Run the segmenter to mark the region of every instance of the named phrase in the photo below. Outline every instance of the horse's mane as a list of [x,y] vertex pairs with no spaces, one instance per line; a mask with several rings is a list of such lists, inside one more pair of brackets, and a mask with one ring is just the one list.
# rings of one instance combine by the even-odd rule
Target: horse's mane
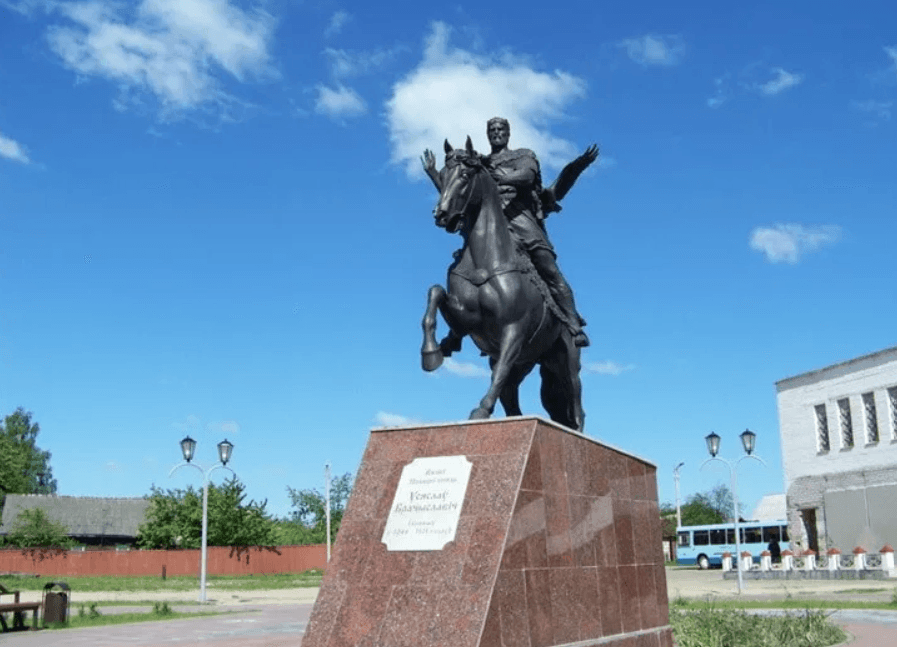
[[450,167],[458,164],[462,164],[467,167],[480,169],[484,167],[482,156],[474,150],[468,151],[465,149],[454,149],[446,154],[445,166]]

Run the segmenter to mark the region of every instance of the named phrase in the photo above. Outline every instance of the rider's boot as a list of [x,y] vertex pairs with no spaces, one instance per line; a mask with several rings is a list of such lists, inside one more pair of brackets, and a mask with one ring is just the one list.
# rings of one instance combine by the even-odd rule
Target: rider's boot
[[545,282],[554,300],[563,313],[573,338],[574,345],[578,347],[586,347],[590,345],[590,341],[582,329],[586,321],[580,317],[576,309],[572,290],[557,265],[554,254],[548,250],[537,249],[530,252],[530,257],[539,274]]
[[553,297],[569,323],[569,328],[573,338],[574,345],[581,348],[590,346],[590,341],[583,329],[586,322],[579,314],[576,310],[572,292],[568,285],[555,285],[551,291]]

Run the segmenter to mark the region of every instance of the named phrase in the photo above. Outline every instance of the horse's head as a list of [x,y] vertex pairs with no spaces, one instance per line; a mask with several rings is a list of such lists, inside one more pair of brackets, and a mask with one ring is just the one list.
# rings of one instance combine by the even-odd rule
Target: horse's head
[[442,173],[442,190],[434,212],[436,224],[454,234],[465,226],[468,214],[479,200],[473,199],[477,173],[484,170],[480,156],[473,148],[469,135],[464,149],[453,149],[446,139],[444,146],[446,157],[445,167]]

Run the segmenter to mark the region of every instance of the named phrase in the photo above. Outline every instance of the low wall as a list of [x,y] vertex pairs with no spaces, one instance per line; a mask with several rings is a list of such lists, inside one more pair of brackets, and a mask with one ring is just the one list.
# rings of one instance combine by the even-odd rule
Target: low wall
[[[813,571],[793,570],[785,571],[781,570],[761,571],[750,570],[752,571],[743,571],[742,575],[743,579],[758,580],[886,580],[892,577],[887,571],[877,570],[866,570],[862,571],[848,570],[840,570],[836,571],[822,570]],[[737,579],[737,571],[724,572],[723,577],[726,581]]]
[[[47,576],[146,575],[153,576],[172,575],[199,575],[201,550],[70,551],[51,549],[0,549],[0,573],[16,572]],[[323,569],[326,563],[326,545],[312,545],[307,546],[249,547],[208,547],[207,571],[209,575],[241,575],[306,571],[310,569]]]

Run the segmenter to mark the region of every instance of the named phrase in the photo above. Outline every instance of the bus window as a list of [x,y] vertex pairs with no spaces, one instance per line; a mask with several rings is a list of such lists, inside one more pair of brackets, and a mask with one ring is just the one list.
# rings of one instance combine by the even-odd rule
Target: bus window
[[785,542],[789,541],[788,532],[787,526],[781,526],[781,533],[782,541],[786,541]]
[[709,530],[697,530],[693,532],[694,546],[700,546],[709,545]]
[[736,543],[735,540],[735,533],[734,528],[730,528],[726,530],[727,534],[727,544],[731,545]]
[[710,531],[710,544],[715,545],[726,545],[726,533],[725,529],[715,529]]
[[760,527],[750,527],[743,530],[743,543],[761,543],[762,539],[762,535]]
[[763,543],[770,543],[774,541],[777,542],[781,541],[780,528],[777,526],[768,526],[762,528],[763,539],[762,539]]
[[680,547],[690,547],[690,532],[679,532],[677,536],[678,536],[678,540],[677,545]]

